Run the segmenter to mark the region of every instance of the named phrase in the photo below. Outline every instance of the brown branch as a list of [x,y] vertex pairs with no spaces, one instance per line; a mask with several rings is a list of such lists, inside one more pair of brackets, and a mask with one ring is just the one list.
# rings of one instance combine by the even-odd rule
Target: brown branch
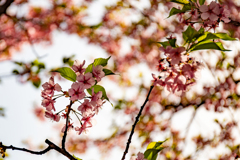
[[64,133],[62,140],[62,149],[66,150],[65,149],[65,145],[67,133],[68,128],[69,116],[71,109],[71,107],[73,103],[74,102],[70,101],[70,105],[68,106],[68,110],[66,116],[67,116],[66,119],[66,124],[64,125],[66,125]]
[[121,160],[124,160],[126,155],[128,152],[129,147],[131,142],[132,137],[134,133],[134,129],[135,129],[137,122],[138,124],[139,118],[141,115],[142,111],[144,108],[149,99],[150,94],[152,90],[154,87],[153,85],[151,86],[145,101],[144,100],[144,104],[142,105],[140,110],[136,118],[135,117],[135,121],[133,125],[132,124],[132,129],[128,139],[126,148],[124,152]]
[[0,7],[0,15],[5,14],[6,14],[6,11],[11,4],[12,2],[13,4],[14,0],[8,0],[1,6]]
[[69,158],[67,159],[74,160],[78,160],[75,158],[64,149],[61,148],[56,145],[47,139],[46,138],[45,143],[49,144],[47,145],[49,146],[45,149],[41,151],[34,151],[23,148],[16,147],[11,145],[9,146],[7,146],[3,145],[0,141],[0,154],[1,152],[3,159],[5,156],[5,151],[8,149],[17,150],[31,153],[32,154],[41,155],[46,153],[52,149],[56,150],[57,151],[67,157]]

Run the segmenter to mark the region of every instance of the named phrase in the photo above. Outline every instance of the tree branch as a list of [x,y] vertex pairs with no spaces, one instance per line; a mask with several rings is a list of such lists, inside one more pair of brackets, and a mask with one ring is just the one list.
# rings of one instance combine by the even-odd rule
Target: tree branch
[[6,14],[6,12],[7,8],[11,5],[12,2],[13,4],[14,0],[8,0],[1,6],[0,7],[0,15],[5,14]]
[[70,104],[68,108],[67,114],[66,117],[67,115],[66,120],[66,125],[64,133],[62,140],[62,149],[66,150],[65,149],[65,145],[67,133],[68,127],[69,116],[71,109],[71,107],[73,103],[74,102],[70,101]]
[[128,140],[126,148],[124,152],[121,160],[124,160],[126,155],[128,152],[128,151],[131,141],[134,131],[135,128],[137,123],[138,123],[139,119],[139,118],[141,115],[142,111],[144,108],[149,99],[150,94],[152,90],[154,87],[153,85],[151,86],[145,101],[144,100],[144,104],[142,105],[140,110],[136,118],[134,119],[136,119],[133,125],[132,124],[132,129],[129,137]]

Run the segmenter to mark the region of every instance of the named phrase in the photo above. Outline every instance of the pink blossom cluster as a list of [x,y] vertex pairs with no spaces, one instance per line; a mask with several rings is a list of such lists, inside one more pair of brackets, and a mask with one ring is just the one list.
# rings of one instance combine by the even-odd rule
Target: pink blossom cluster
[[[62,96],[70,97],[71,103],[80,102],[80,104],[76,110],[70,108],[73,113],[77,116],[81,115],[81,121],[78,116],[81,126],[79,127],[74,127],[72,123],[68,122],[68,128],[74,128],[80,134],[87,131],[87,128],[92,127],[92,117],[99,112],[99,110],[105,101],[102,100],[102,91],[94,92],[94,88],[92,88],[92,92],[91,96],[86,96],[85,89],[89,89],[102,79],[105,75],[105,74],[101,65],[96,66],[92,65],[92,72],[84,72],[87,70],[83,67],[86,62],[80,63],[77,59],[72,66],[72,70],[76,73],[77,77],[76,78],[76,82],[73,82],[71,86],[68,90],[68,92],[62,92]],[[43,98],[42,102],[42,106],[46,108],[45,117],[46,117],[58,122],[60,119],[59,113],[65,111],[65,113],[62,113],[62,116],[65,120],[67,117],[67,113],[69,109],[69,106],[56,114],[51,111],[53,110],[55,111],[54,103],[56,98],[53,98],[54,94],[54,91],[58,91],[58,92],[62,90],[60,84],[54,84],[54,80],[51,76],[50,80],[42,85],[44,89],[41,93]],[[66,124],[61,131],[64,132],[66,128]]]
[[57,114],[53,114],[52,111],[53,110],[55,111],[54,103],[57,102],[53,99],[54,93],[54,91],[56,91],[60,92],[62,90],[60,85],[56,83],[55,85],[54,83],[54,79],[52,76],[49,81],[50,82],[45,82],[42,86],[44,90],[41,93],[41,95],[43,98],[41,105],[46,108],[47,112],[46,110],[45,115],[46,117],[58,122],[60,120],[60,116]]
[[208,5],[206,5],[204,4],[199,6],[199,4],[195,3],[195,8],[192,8],[190,12],[189,11],[190,17],[184,19],[183,17],[184,13],[180,13],[178,14],[180,22],[181,22],[184,24],[193,26],[196,22],[197,23],[201,22],[203,26],[204,27],[206,28],[207,27],[215,29],[219,24],[219,22],[223,21],[225,23],[229,23],[230,21],[229,16],[230,18],[230,13],[228,9],[224,6],[220,4],[213,1]]
[[167,58],[159,60],[159,62],[157,66],[157,68],[160,73],[158,77],[154,74],[152,74],[153,78],[153,84],[155,85],[159,85],[167,88],[167,90],[173,93],[179,92],[181,93],[186,91],[189,87],[190,86],[194,84],[196,77],[196,72],[197,72],[199,68],[201,68],[202,64],[194,59],[185,54],[185,48],[183,47],[178,47],[174,48],[170,46],[165,47],[167,48],[161,47],[160,46],[160,50],[164,52],[165,56],[167,56]]

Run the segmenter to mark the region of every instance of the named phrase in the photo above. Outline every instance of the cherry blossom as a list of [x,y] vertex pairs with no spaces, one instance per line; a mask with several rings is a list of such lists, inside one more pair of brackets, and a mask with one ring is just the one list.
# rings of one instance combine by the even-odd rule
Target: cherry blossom
[[74,101],[79,99],[79,100],[85,97],[86,93],[85,95],[84,88],[84,86],[77,82],[74,82],[71,86],[71,88],[69,90],[69,96],[71,96],[70,100]]
[[93,64],[93,68],[92,73],[95,78],[96,78],[96,79],[98,83],[101,79],[102,78],[106,75],[105,74],[103,71],[103,67],[100,65],[94,66]]
[[95,95],[94,90],[93,88],[92,91],[91,103],[93,106],[102,105],[102,98],[101,100],[102,96],[102,91],[97,92]]
[[58,83],[54,84],[54,80],[53,75],[51,78],[50,76],[49,82],[45,82],[42,86],[44,89],[44,91],[45,93],[53,96],[54,92],[54,90],[58,91],[58,92],[62,90],[60,85]]
[[42,93],[42,97],[45,99],[43,99],[41,104],[44,108],[45,106],[47,110],[50,111],[53,109],[55,111],[54,103],[57,102],[51,98],[53,97],[51,97],[47,95],[43,92]]
[[78,110],[82,112],[83,117],[85,117],[91,115],[93,111],[93,109],[92,105],[88,99],[84,99],[84,101],[78,108]]
[[49,118],[57,122],[60,120],[60,115],[56,114],[54,114],[50,111],[46,111],[45,113],[45,117]]
[[77,75],[82,74],[84,73],[86,69],[84,68],[83,67],[85,63],[85,59],[82,64],[81,64],[79,60],[75,60],[73,65],[72,68],[77,74]]
[[167,48],[161,47],[160,46],[160,50],[164,51],[166,56],[171,59],[171,64],[174,65],[179,63],[182,59],[183,57],[184,59],[184,55],[182,54],[181,53],[186,50],[184,49],[186,48],[182,47],[173,48],[170,46],[165,47]]
[[212,21],[217,21],[219,17],[218,14],[219,16],[220,12],[219,4],[213,1],[212,1],[209,6],[205,5],[200,6],[200,8],[199,8],[202,13],[201,12],[201,17],[203,20],[207,20],[208,19]]
[[92,75],[93,74],[89,72],[83,75],[82,74],[77,77],[77,81],[78,81],[80,85],[84,86],[85,89],[87,89],[94,85],[95,83],[95,81]]

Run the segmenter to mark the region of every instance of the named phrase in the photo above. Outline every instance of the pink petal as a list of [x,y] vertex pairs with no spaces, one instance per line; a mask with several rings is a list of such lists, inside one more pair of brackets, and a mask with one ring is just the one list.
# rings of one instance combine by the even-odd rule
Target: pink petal
[[208,10],[208,6],[207,5],[204,5],[200,6],[200,11],[203,12],[207,12]]
[[202,19],[205,20],[209,18],[209,13],[202,13],[201,16]]

